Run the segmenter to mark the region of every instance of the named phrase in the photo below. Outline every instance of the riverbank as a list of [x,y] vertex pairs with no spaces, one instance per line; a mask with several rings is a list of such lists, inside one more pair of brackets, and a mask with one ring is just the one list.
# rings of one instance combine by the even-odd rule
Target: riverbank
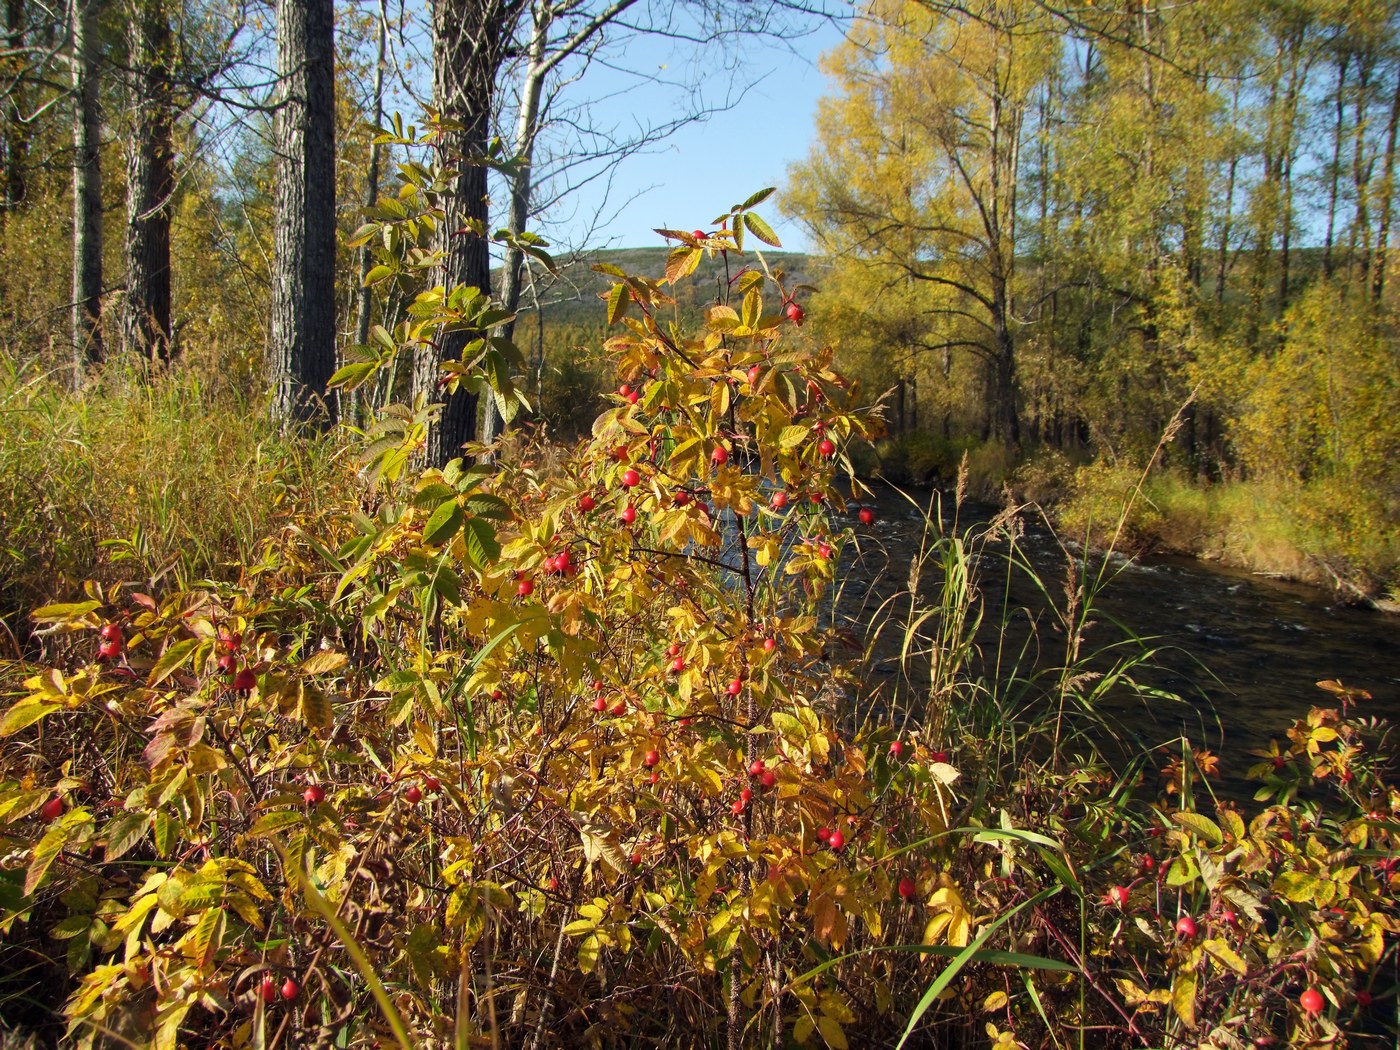
[[1400,507],[1388,495],[1337,479],[1231,481],[1203,484],[1170,469],[1151,472],[1099,462],[1077,463],[1061,452],[1042,452],[1018,462],[1000,447],[923,439],[882,443],[875,455],[856,465],[863,475],[878,476],[898,485],[957,485],[960,469],[967,493],[993,502],[1009,498],[1042,506],[1064,536],[1098,549],[1186,556],[1258,574],[1316,586],[1350,602],[1400,615]]

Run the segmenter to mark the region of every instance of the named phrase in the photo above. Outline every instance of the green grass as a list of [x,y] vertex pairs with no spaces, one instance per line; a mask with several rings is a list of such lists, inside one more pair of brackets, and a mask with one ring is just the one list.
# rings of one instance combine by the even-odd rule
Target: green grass
[[[1394,591],[1400,580],[1400,530],[1378,494],[1338,478],[1321,478],[1303,482],[1263,479],[1202,485],[1167,470],[1149,475],[1124,524],[1122,542],[1132,549],[1177,552],[1220,561],[1254,571],[1331,586],[1355,596],[1374,596]],[[1140,472],[1098,464],[1076,472],[1070,496],[1058,512],[1067,533],[1101,546],[1112,538],[1125,498],[1139,480]]]
[[0,613],[14,626],[25,608],[72,593],[85,580],[164,581],[173,587],[201,577],[236,577],[242,564],[255,564],[261,544],[292,518],[293,500],[311,508],[339,471],[331,442],[285,441],[272,429],[262,406],[225,387],[214,393],[189,369],[148,378],[118,364],[110,365],[78,391],[67,390],[64,377],[0,354]]

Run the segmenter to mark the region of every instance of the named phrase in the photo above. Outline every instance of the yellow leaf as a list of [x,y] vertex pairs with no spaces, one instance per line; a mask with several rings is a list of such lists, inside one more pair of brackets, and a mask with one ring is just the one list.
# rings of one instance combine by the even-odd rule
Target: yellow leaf
[[1177,974],[1173,982],[1171,1002],[1173,1009],[1184,1024],[1188,1027],[1194,1027],[1196,1022],[1195,1004],[1198,981],[1195,971],[1181,970]]

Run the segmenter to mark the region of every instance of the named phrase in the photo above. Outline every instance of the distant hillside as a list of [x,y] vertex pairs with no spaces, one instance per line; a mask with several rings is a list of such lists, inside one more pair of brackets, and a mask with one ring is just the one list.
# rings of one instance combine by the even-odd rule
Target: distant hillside
[[[546,274],[536,289],[546,328],[571,326],[581,329],[602,329],[605,325],[605,311],[601,298],[612,284],[612,278],[591,269],[594,264],[607,263],[639,276],[660,277],[664,272],[668,247],[604,250],[560,264],[561,276],[553,278]],[[682,308],[715,301],[726,278],[725,259],[717,254],[702,262],[693,277],[678,290]],[[783,283],[788,289],[800,284],[814,284],[819,259],[804,253],[765,251],[763,255],[771,271],[783,270]],[[528,329],[536,325],[537,320],[527,315],[533,313],[535,304],[527,288],[521,307],[521,329]],[[737,258],[730,260],[728,276],[730,280],[739,273],[743,264],[756,265],[756,259],[749,253],[742,264]]]

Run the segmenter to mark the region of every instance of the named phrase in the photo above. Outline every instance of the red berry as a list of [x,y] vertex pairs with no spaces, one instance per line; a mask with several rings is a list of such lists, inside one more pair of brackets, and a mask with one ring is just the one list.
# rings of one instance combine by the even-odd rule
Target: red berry
[[633,866],[639,866],[642,862],[642,855],[640,851],[634,851],[629,858]]
[[658,750],[653,749],[647,751],[644,757],[644,765],[649,768],[657,765],[661,759]]
[[714,450],[711,457],[712,461],[717,465],[721,465],[726,464],[729,458],[729,454],[727,450],[723,445],[719,445]]
[[1109,889],[1105,899],[1108,904],[1122,908],[1127,905],[1129,898],[1129,891],[1126,886],[1118,885],[1114,885]]
[[1235,912],[1229,909],[1226,909],[1220,912],[1220,920],[1227,925],[1232,926],[1237,926],[1238,918]]
[[761,375],[761,370],[759,365],[752,365],[748,371],[747,378],[749,384],[751,388],[757,388]]
[[1324,998],[1319,991],[1314,988],[1308,988],[1299,996],[1299,1003],[1308,1014],[1318,1014],[1324,1009]]
[[520,597],[529,597],[534,592],[534,585],[531,579],[526,578],[519,581],[517,588],[517,595]]
[[504,699],[504,692],[498,689],[496,689],[491,692],[490,696],[493,701],[499,701]]
[[548,887],[551,892],[555,892],[558,890],[559,884],[557,877],[551,876],[548,881]]
[[636,390],[632,390],[625,396],[627,401],[631,404],[637,404],[639,400],[640,396]]
[[600,695],[596,697],[593,703],[594,710],[601,713],[608,707],[606,698]]
[[746,803],[752,799],[753,791],[747,786],[740,789],[740,799]]
[[1357,992],[1356,997],[1357,1005],[1363,1009],[1368,1009],[1372,1006],[1373,998],[1372,993],[1365,989],[1362,989]]
[[275,1002],[278,994],[277,985],[274,976],[269,973],[265,973],[262,978],[259,985],[258,994],[265,1004],[271,1004]]
[[906,876],[899,881],[898,888],[898,892],[901,898],[907,900],[912,898],[918,893],[918,888],[914,879]]
[[756,759],[749,765],[749,776],[754,777],[761,776],[766,767],[764,761],[760,759]]
[[737,816],[743,813],[746,804],[742,797],[734,801],[731,805],[731,812]]
[[123,632],[121,626],[115,623],[105,623],[99,630],[99,638],[104,641],[120,641],[123,637]]
[[441,785],[440,781],[435,777],[426,775],[423,779],[423,785],[427,790],[436,792],[440,789]]
[[733,696],[738,696],[742,692],[743,686],[742,678],[734,678],[729,684],[727,688],[728,695]]
[[280,991],[281,997],[288,1002],[296,999],[300,991],[300,987],[297,981],[292,978],[287,978],[282,985]]
[[785,314],[787,318],[795,324],[801,325],[805,316],[805,311],[798,302],[793,301],[788,303],[785,309]]
[[240,693],[247,693],[252,691],[257,683],[256,674],[251,668],[245,667],[235,675],[232,683],[234,690]]
[[62,798],[57,796],[45,802],[40,811],[41,818],[46,822],[51,822],[61,816],[64,811],[64,804]]
[[821,455],[828,458],[834,455],[836,448],[835,443],[828,438],[824,438],[818,445],[818,450]]
[[694,230],[691,235],[694,240],[698,241],[706,239],[707,235],[703,230]]
[[635,522],[636,518],[636,510],[631,504],[627,504],[620,513],[620,518],[622,522],[629,525]]
[[422,799],[422,790],[416,785],[410,785],[405,792],[404,796],[407,802],[411,805],[415,805]]
[[621,397],[626,398],[633,393],[631,386],[624,382],[619,388],[618,393]]
[[626,711],[626,705],[623,700],[619,700],[611,707],[610,714],[614,716],[622,716]]
[[123,644],[119,638],[115,640],[104,640],[100,642],[98,649],[98,654],[101,659],[113,659],[121,655]]
[[237,663],[236,656],[231,652],[220,653],[217,659],[216,664],[219,672],[226,675],[232,673]]
[[783,490],[779,490],[773,494],[770,500],[770,506],[775,510],[780,510],[786,506],[789,500],[787,492]]
[[872,525],[875,519],[875,514],[872,508],[866,507],[861,507],[858,513],[858,517],[861,523],[865,525]]
[[647,780],[650,785],[654,785],[658,783],[660,779],[660,774],[653,770],[648,776]]
[[1197,925],[1194,919],[1190,916],[1181,916],[1176,922],[1174,926],[1175,932],[1180,936],[1186,939],[1190,939],[1195,937],[1197,933]]
[[903,756],[904,748],[904,744],[898,740],[894,740],[889,746],[889,751],[892,757],[897,759]]
[[1272,763],[1275,769],[1280,769],[1285,765],[1286,761],[1285,757],[1281,755],[1277,755],[1272,758]]
[[827,843],[830,848],[834,851],[839,851],[845,846],[845,839],[844,834],[838,830],[831,833]]
[[640,483],[640,476],[636,470],[630,468],[622,474],[621,482],[624,487],[634,487]]
[[775,639],[770,637],[764,639],[763,644],[764,651],[769,653],[773,652],[776,648],[777,643]]
[[936,751],[931,753],[930,758],[933,763],[948,763],[949,759],[948,753],[943,751]]
[[318,805],[323,802],[325,794],[324,790],[321,786],[313,784],[307,787],[303,793],[303,798],[305,803],[310,806]]
[[815,836],[819,842],[826,843],[830,840],[832,833],[827,827],[823,826],[816,831]]
[[577,501],[577,506],[580,511],[586,513],[590,512],[596,508],[596,501],[590,494],[585,494]]
[[613,459],[620,462],[627,459],[629,451],[627,444],[621,444],[612,448],[611,455]]
[[667,655],[674,657],[680,655],[682,648],[681,644],[677,642],[673,642],[668,646]]
[[1144,854],[1140,861],[1143,872],[1152,872],[1156,866],[1156,859],[1150,854]]
[[777,779],[775,773],[771,770],[765,770],[760,776],[760,783],[766,789],[770,789],[774,787]]
[[817,548],[817,552],[820,557],[824,559],[829,559],[832,553],[832,549],[829,544],[823,541],[818,543]]
[[670,670],[674,673],[681,673],[685,668],[685,661],[683,657],[677,656],[670,665]]
[[690,504],[691,496],[688,491],[682,490],[676,493],[674,497],[674,503],[678,508],[682,508]]

